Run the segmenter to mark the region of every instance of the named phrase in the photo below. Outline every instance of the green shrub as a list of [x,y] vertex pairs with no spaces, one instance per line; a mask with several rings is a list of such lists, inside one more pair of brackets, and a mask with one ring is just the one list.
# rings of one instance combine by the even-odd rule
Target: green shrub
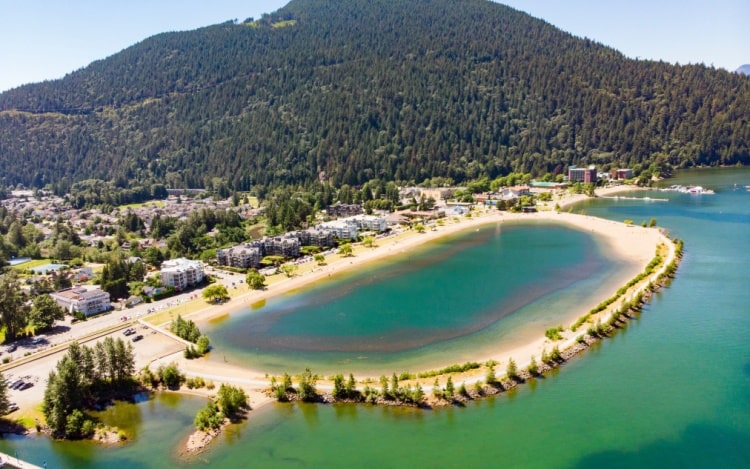
[[554,346],[550,354],[550,358],[555,361],[562,361],[562,356],[558,346]]
[[226,416],[230,418],[234,416],[240,411],[247,408],[249,402],[248,397],[244,390],[238,387],[230,385],[222,384],[219,389],[217,395],[217,404],[222,413]]
[[184,375],[180,371],[178,365],[174,362],[172,362],[166,366],[162,365],[158,368],[157,373],[159,377],[159,381],[167,387],[171,389],[176,389],[183,383],[185,379]]
[[401,380],[404,381],[412,379],[416,377],[414,374],[404,371],[405,372],[401,372],[398,377],[400,381]]
[[202,409],[198,412],[194,420],[194,424],[198,430],[203,431],[219,428],[224,420],[224,415],[219,410],[217,406],[213,401],[209,401],[209,403]]
[[488,364],[487,369],[488,367],[485,377],[485,381],[488,385],[492,385],[496,383],[497,381],[496,375],[495,373],[494,364]]
[[90,437],[94,434],[96,425],[95,422],[89,419],[85,419],[81,427],[81,435],[86,438]]
[[317,380],[317,376],[312,374],[311,370],[307,367],[304,372],[300,376],[299,389],[299,393],[300,399],[306,402],[312,402],[317,398],[317,394],[315,386]]
[[536,361],[535,356],[532,355],[531,358],[530,363],[527,368],[527,371],[532,375],[537,375],[538,373],[538,365]]
[[448,376],[445,389],[444,394],[448,399],[452,399],[454,397],[455,391],[454,385],[450,376]]
[[475,362],[468,362],[461,365],[457,364],[452,365],[438,370],[434,370],[423,372],[418,373],[418,378],[426,378],[438,376],[443,374],[456,373],[460,373],[475,369],[482,367],[479,363]]
[[506,368],[506,374],[507,378],[514,380],[518,378],[517,366],[513,358],[511,357]]
[[545,336],[549,339],[554,341],[557,340],[561,340],[562,338],[561,333],[565,329],[561,326],[556,327],[550,328],[545,331]]

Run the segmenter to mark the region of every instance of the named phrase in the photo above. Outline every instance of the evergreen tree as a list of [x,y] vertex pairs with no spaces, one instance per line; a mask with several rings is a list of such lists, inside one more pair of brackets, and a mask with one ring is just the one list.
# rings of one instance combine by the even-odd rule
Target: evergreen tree
[[56,321],[64,319],[65,311],[58,303],[47,294],[34,296],[33,305],[28,316],[28,323],[38,331],[42,331],[50,329]]
[[22,295],[16,274],[9,272],[0,276],[0,322],[6,329],[6,338],[12,340],[20,333],[27,323],[27,315],[31,309],[27,304],[26,300]]
[[9,411],[10,407],[10,403],[8,395],[8,385],[7,381],[2,373],[0,373],[0,416],[6,415]]

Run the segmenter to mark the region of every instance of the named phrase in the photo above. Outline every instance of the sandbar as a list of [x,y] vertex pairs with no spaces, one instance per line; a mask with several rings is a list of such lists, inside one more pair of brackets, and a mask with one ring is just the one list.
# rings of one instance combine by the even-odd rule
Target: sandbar
[[[352,257],[330,259],[326,265],[314,267],[296,276],[271,283],[265,290],[244,292],[225,304],[208,307],[189,316],[195,321],[201,323],[233,313],[248,306],[322,282],[372,262],[386,260],[390,257],[398,256],[428,242],[464,231],[475,229],[483,225],[516,221],[532,221],[560,223],[581,231],[590,233],[605,245],[609,255],[626,261],[636,268],[620,283],[606,286],[610,291],[601,297],[586,298],[579,304],[580,310],[576,314],[582,316],[599,303],[613,294],[631,278],[635,277],[654,258],[658,245],[673,246],[662,231],[656,228],[647,228],[563,211],[569,206],[587,198],[584,194],[551,201],[537,213],[513,213],[481,208],[472,212],[472,217],[447,218],[443,226],[435,225],[435,232],[429,229],[423,233],[410,231],[400,235],[378,239],[375,248],[358,247]],[[180,360],[180,365],[190,375],[242,385],[250,391],[254,406],[270,401],[261,391],[268,386],[270,378],[264,370],[203,359],[199,360]],[[566,328],[562,341],[552,342],[544,336],[544,331],[540,330],[536,339],[521,346],[498,343],[497,348],[488,355],[475,357],[475,361],[496,360],[502,367],[512,357],[521,368],[528,364],[533,355],[538,361],[544,349],[548,351],[556,344],[561,350],[573,344],[581,332],[575,333],[569,330],[570,324],[563,324]],[[599,196],[608,196],[624,190],[639,190],[627,186],[596,191]],[[469,382],[483,379],[481,374],[474,376],[462,376]],[[355,375],[358,380],[378,377]],[[319,387],[326,389],[330,383],[323,382]],[[552,209],[555,205],[559,206],[559,212]]]

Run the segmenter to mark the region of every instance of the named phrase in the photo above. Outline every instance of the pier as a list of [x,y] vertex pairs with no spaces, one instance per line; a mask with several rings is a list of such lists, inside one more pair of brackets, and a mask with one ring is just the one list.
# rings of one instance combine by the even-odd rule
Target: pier
[[5,453],[0,452],[0,468],[5,468],[30,469],[46,469],[46,463],[44,464],[44,468],[31,463],[25,461],[19,458],[17,454],[15,456],[9,455]]

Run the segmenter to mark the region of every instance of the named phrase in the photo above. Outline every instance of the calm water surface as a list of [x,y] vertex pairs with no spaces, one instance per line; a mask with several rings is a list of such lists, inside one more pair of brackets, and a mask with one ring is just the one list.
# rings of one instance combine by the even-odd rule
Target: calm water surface
[[[700,197],[674,193],[645,193],[652,197],[667,197],[669,202],[597,200],[579,206],[589,214],[617,220],[632,219],[638,223],[656,216],[658,223],[686,242],[685,258],[674,282],[659,294],[627,328],[554,374],[507,395],[457,408],[423,411],[355,406],[277,405],[252,413],[249,423],[238,426],[193,465],[224,467],[342,467],[482,467],[498,465],[513,467],[750,467],[750,310],[747,296],[750,230],[750,171],[743,169],[684,172],[669,183],[699,184],[716,189],[717,195]],[[13,454],[16,450],[38,464],[45,459],[50,467],[173,467],[172,453],[201,402],[185,398],[174,404],[159,401],[139,404],[138,441],[124,448],[103,450],[89,444],[52,443],[45,439],[0,440],[0,450]]]
[[490,225],[403,255],[399,262],[366,269],[321,287],[272,300],[259,309],[249,308],[205,329],[217,347],[210,357],[277,373],[288,371],[294,374],[308,366],[321,373],[349,372],[379,374],[444,366],[489,355],[499,342],[524,344],[531,337],[537,338],[548,328],[563,323],[580,314],[579,298],[593,296],[606,297],[642,267],[622,261],[609,261],[589,234],[556,224],[506,222]]

